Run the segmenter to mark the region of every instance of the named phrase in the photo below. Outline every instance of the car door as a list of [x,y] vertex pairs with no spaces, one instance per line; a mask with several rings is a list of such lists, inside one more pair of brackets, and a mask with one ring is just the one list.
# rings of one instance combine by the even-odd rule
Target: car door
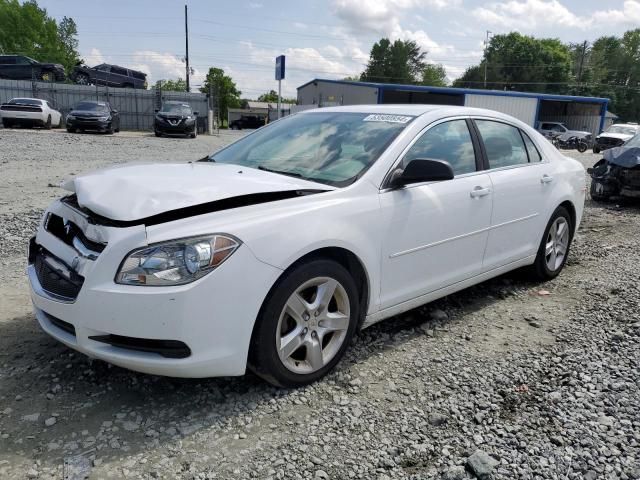
[[111,66],[110,82],[114,86],[122,87],[125,83],[126,84],[130,83],[127,69],[115,66]]
[[0,56],[0,78],[19,79],[19,65],[16,64],[16,56]]
[[424,158],[444,160],[450,163],[456,176],[452,180],[409,185],[398,189],[384,189],[380,193],[382,245],[380,306],[384,309],[469,278],[480,272],[490,224],[492,204],[491,186],[489,176],[481,170],[479,145],[469,128],[470,122],[464,118],[449,119],[427,127],[403,156],[399,166],[405,166],[411,159]]
[[491,229],[489,233],[483,267],[483,271],[489,271],[536,254],[547,220],[544,213],[549,211],[549,203],[554,186],[551,163],[544,161],[538,148],[527,134],[516,126],[495,119],[475,119],[474,123],[479,134],[485,158],[487,171],[492,183],[493,193],[493,209],[491,219]]
[[105,64],[101,64],[94,68],[94,73],[95,77],[94,82],[99,85],[111,85],[110,78],[110,73],[111,67]]

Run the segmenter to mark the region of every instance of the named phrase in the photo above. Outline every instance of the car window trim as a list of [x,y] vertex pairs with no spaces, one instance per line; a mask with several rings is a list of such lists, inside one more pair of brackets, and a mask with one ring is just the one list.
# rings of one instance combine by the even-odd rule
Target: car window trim
[[[468,127],[474,149],[474,153],[476,160],[476,171],[458,175],[455,175],[453,180],[465,177],[479,174],[485,171],[480,169],[482,162],[478,157],[479,153],[474,142],[474,133],[469,125],[470,116],[462,115],[438,119],[424,126],[414,137],[411,141],[402,151],[394,161],[383,178],[380,189],[380,193],[394,189],[389,184],[391,180],[391,175],[402,161],[407,153],[420,138],[429,130],[443,123],[458,120],[464,120]],[[404,188],[409,188],[429,184],[435,182],[423,182],[409,185]]]

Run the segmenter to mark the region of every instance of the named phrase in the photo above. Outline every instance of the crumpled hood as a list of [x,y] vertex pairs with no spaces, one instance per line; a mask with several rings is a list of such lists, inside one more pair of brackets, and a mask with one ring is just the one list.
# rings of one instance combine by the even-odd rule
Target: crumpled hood
[[302,190],[331,190],[335,188],[326,185],[237,165],[205,162],[182,164],[142,164],[114,167],[79,176],[64,183],[63,188],[76,193],[78,205],[110,220],[129,221],[139,220],[170,211],[245,195]]
[[633,168],[640,165],[640,147],[626,147],[622,146],[606,150],[603,152],[603,156],[607,162],[625,168]]
[[598,136],[597,138],[612,138],[619,139],[624,141],[628,140],[634,136],[634,135],[618,133],[611,133],[604,132]]

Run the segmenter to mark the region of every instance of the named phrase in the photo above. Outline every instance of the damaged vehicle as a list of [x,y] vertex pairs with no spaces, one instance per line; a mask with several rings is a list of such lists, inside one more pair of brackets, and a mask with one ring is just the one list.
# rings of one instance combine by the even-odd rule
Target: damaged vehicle
[[603,154],[603,158],[587,171],[592,178],[590,190],[591,198],[596,201],[606,201],[615,196],[622,196],[640,198],[640,134],[634,137],[622,146],[606,150]]
[[627,124],[615,124],[611,126],[604,132],[597,136],[593,148],[593,153],[597,154],[605,150],[623,145],[627,141],[634,137],[636,134],[640,133],[640,126],[635,123],[631,123]]
[[579,161],[563,156],[535,130],[513,117],[482,108],[417,105],[365,105],[313,109],[283,118],[249,134],[208,157],[191,163],[124,165],[79,176],[63,184],[70,194],[48,206],[29,245],[28,274],[36,318],[43,330],[72,349],[122,367],[146,373],[179,377],[242,376],[248,368],[273,385],[297,387],[320,379],[342,359],[355,331],[519,267],[526,267],[533,277],[544,281],[558,276],[567,261],[573,235],[581,220],[585,194],[585,172]]

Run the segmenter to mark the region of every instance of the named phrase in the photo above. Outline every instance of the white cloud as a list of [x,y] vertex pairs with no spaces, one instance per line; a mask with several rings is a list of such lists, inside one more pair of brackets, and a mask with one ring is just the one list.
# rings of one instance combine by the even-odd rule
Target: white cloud
[[259,9],[263,7],[263,4],[258,2],[249,2],[248,4],[249,8],[254,9]]
[[506,29],[513,29],[534,31],[543,28],[564,27],[585,30],[597,27],[603,27],[626,24],[632,25],[640,23],[640,0],[625,0],[622,10],[613,9],[598,11],[586,16],[578,15],[567,8],[558,0],[508,0],[510,1],[492,3],[486,6],[474,9],[472,13],[477,20]]
[[86,65],[90,66],[94,66],[105,62],[104,56],[99,49],[95,48],[91,48],[88,54],[83,57]]

